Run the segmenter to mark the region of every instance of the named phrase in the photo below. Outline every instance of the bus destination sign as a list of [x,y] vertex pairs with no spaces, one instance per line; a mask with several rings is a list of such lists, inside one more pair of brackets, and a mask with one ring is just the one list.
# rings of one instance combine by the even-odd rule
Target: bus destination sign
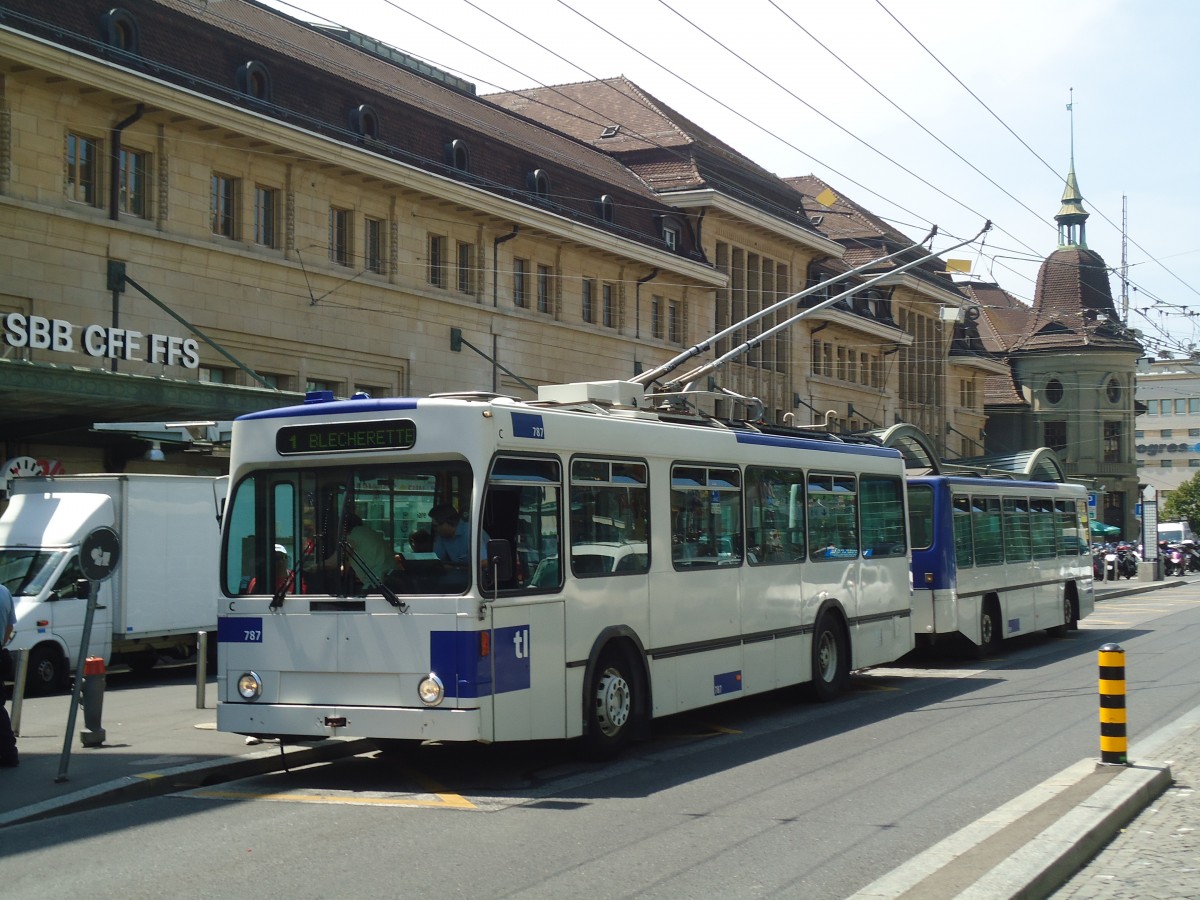
[[416,427],[414,421],[400,420],[336,423],[319,423],[281,427],[276,436],[276,450],[281,455],[367,452],[385,450],[407,450],[414,446],[416,438]]

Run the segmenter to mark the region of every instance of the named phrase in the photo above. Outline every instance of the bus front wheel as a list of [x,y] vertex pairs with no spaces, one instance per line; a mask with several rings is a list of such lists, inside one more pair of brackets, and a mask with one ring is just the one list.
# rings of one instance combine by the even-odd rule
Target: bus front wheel
[[833,699],[843,690],[849,677],[849,656],[845,635],[834,615],[826,613],[819,618],[814,634],[812,649],[812,673],[809,693],[817,702],[825,702]]
[[595,760],[613,757],[630,739],[634,728],[638,708],[633,671],[624,654],[609,649],[599,660],[595,668],[587,698],[588,705],[583,740],[587,755]]

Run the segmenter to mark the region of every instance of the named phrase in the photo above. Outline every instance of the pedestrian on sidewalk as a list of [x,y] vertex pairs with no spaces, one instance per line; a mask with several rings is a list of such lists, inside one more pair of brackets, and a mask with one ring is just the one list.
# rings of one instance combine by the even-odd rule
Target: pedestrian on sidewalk
[[[4,697],[0,694],[0,767],[11,768],[17,766],[19,762],[15,736],[12,729],[10,717],[4,704]],[[8,588],[0,583],[0,648],[7,646],[14,636],[16,622],[14,600]],[[8,650],[0,650],[3,654],[7,654]]]

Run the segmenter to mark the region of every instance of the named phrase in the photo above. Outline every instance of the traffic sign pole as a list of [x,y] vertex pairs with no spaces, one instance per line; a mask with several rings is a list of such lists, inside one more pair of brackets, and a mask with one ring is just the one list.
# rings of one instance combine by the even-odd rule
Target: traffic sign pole
[[98,604],[100,584],[112,575],[120,559],[120,544],[118,536],[111,527],[99,527],[94,529],[84,538],[80,548],[80,566],[84,575],[89,579],[89,593],[75,673],[74,685],[58,775],[55,779],[56,783],[66,782],[72,740],[74,733],[78,708],[82,694],[85,669],[94,617]]

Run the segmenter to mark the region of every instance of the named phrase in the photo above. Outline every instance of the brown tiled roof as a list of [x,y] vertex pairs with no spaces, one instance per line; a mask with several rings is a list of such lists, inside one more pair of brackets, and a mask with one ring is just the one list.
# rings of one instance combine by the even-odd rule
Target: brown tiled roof
[[965,282],[958,285],[959,290],[978,305],[982,313],[978,323],[981,340],[990,353],[1007,353],[1013,345],[1026,335],[1028,322],[1032,315],[1032,309],[994,283]]
[[588,143],[606,153],[610,153],[658,192],[710,188],[803,228],[812,228],[793,191],[778,177],[622,76],[609,79],[486,95],[484,99]]
[[1039,269],[1031,318],[1027,325],[1025,336],[1012,347],[1014,351],[1043,351],[1069,348],[1128,349],[1141,353],[1141,346],[1119,321],[1111,293],[1107,266],[1098,254],[1084,247],[1074,246],[1059,249],[1046,258]]
[[1028,407],[1029,403],[1022,394],[1014,376],[1011,372],[1007,374],[988,376],[984,382],[984,407]]

